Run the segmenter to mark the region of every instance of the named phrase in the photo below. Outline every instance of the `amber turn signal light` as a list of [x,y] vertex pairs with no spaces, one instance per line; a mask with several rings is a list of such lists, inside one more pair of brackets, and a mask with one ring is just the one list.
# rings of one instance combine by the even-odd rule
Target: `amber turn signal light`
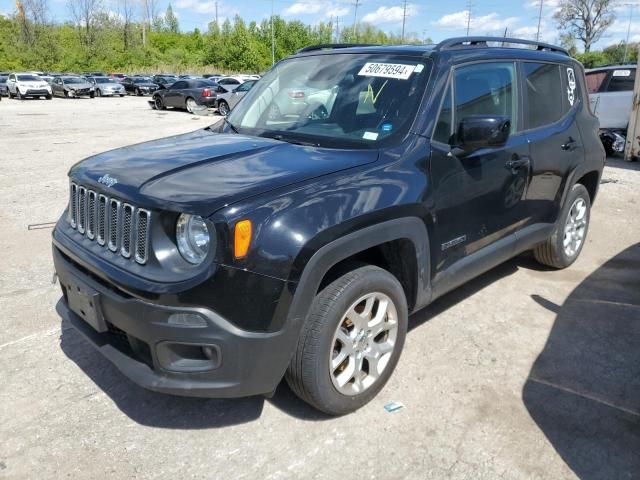
[[250,245],[252,234],[252,224],[250,220],[242,220],[237,222],[235,226],[234,243],[234,254],[235,258],[240,258],[246,256]]

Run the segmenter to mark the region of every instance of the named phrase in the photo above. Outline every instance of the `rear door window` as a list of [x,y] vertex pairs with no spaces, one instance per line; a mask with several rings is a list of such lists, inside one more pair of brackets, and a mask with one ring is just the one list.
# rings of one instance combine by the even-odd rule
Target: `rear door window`
[[[561,75],[563,68],[557,64],[545,63],[523,62],[524,88],[527,101],[527,107],[524,113],[525,122],[528,129],[532,129],[551,124],[556,122],[566,113],[564,96],[568,98],[569,91],[565,91]],[[573,86],[574,86],[573,100],[575,103],[575,75],[574,78]]]

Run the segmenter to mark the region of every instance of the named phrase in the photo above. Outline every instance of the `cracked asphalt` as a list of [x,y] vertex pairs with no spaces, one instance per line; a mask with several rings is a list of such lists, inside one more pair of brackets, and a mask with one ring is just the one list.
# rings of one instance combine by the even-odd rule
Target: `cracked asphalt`
[[[2,254],[0,295],[0,478],[176,478],[257,479],[312,478],[404,479],[639,478],[640,469],[640,164],[609,159],[592,216],[588,239],[579,261],[565,271],[547,271],[525,255],[503,264],[439,300],[411,318],[410,331],[400,363],[388,385],[375,400],[357,413],[341,418],[327,418],[298,401],[283,383],[272,399],[205,400],[166,396],[145,391],[130,382],[80,338],[55,312],[60,288],[51,284],[50,226],[64,209],[67,198],[67,169],[82,158],[108,149],[204,127],[215,120],[179,112],[154,112],[144,98],[21,101],[4,99],[0,102],[0,243]],[[383,406],[395,400],[406,407],[388,414]]]

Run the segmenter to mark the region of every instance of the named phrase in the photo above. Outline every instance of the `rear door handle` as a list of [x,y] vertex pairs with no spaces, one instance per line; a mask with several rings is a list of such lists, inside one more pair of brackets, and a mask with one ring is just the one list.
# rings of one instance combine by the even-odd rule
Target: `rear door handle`
[[562,150],[567,151],[572,151],[576,149],[577,148],[577,144],[576,140],[571,137],[570,136],[566,143],[562,144],[561,146]]

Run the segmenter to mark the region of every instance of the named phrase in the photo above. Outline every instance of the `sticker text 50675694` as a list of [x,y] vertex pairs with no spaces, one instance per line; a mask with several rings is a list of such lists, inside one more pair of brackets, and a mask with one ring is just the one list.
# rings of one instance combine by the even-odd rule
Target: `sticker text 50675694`
[[407,80],[413,72],[416,71],[416,65],[395,64],[385,63],[377,63],[367,62],[358,73],[359,76],[380,77]]

